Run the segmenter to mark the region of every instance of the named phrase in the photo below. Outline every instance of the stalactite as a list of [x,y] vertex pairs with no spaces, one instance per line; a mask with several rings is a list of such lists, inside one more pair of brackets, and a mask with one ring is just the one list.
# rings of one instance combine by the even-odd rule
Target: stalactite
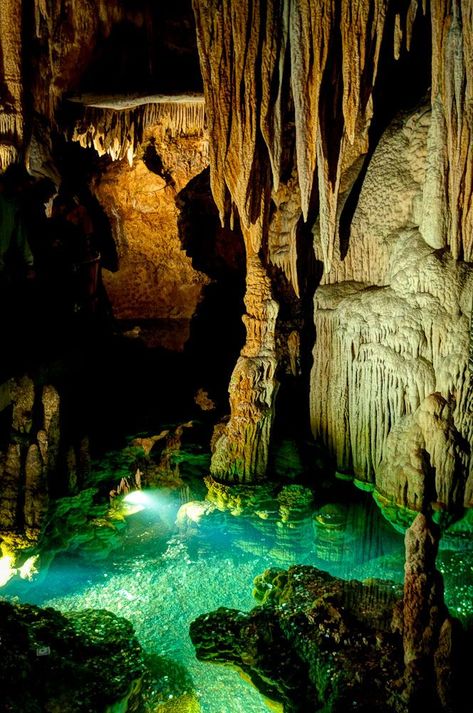
[[0,172],[4,171],[11,163],[17,161],[23,140],[23,99],[22,76],[22,4],[13,0],[6,0],[2,4],[0,15],[0,43],[1,47],[0,60]]
[[432,31],[432,123],[429,140],[430,163],[428,170],[424,198],[425,204],[433,210],[425,212],[422,233],[428,243],[437,247],[448,244],[455,258],[473,259],[473,205],[471,199],[473,188],[473,81],[471,70],[473,59],[473,3],[456,0],[431,0]]
[[[364,87],[362,77],[364,72],[369,71],[369,75],[367,80],[368,87],[374,87],[376,78],[380,51],[386,16],[386,3],[377,0],[372,4],[361,1],[342,0],[342,18],[341,29],[343,53],[343,78],[344,82],[343,105],[343,111],[348,139],[352,145],[355,139],[356,121],[359,111],[365,112],[366,107],[362,105]],[[367,21],[371,12],[371,22]]]
[[141,143],[146,129],[159,124],[172,136],[202,135],[205,128],[205,107],[201,97],[182,101],[165,101],[153,102],[150,96],[150,101],[130,108],[121,109],[110,106],[91,105],[85,106],[83,117],[76,122],[70,134],[72,140],[80,142],[80,146],[94,148],[100,155],[109,154],[114,161],[127,158],[131,166],[137,148]]
[[[278,189],[284,126],[284,111],[281,105],[285,82],[290,83],[294,102],[296,151],[302,213],[307,220],[317,164],[321,234],[325,269],[329,271],[337,230],[338,193],[345,151],[353,146],[357,134],[363,134],[372,117],[372,93],[376,80],[382,39],[386,31],[387,5],[383,0],[344,0],[342,4],[327,0],[315,4],[305,0],[272,0],[267,3],[193,1],[211,138],[211,182],[213,194],[223,220],[229,202],[225,199],[228,191],[245,227],[257,219],[261,193],[267,189],[261,167],[269,159],[272,170],[273,188]],[[418,3],[412,0],[403,13],[400,21],[409,47]],[[333,77],[343,77],[338,86],[333,86]],[[268,158],[261,153],[264,141]],[[341,28],[339,49],[337,28]],[[291,76],[283,76],[286,66]],[[337,108],[341,100],[342,118]],[[288,51],[290,62],[284,62]]]
[[275,207],[275,212],[270,223],[268,233],[268,258],[271,263],[281,269],[294,290],[295,294],[299,297],[299,290],[297,270],[297,242],[296,237],[297,227],[301,214],[300,197],[296,188],[298,176],[294,175],[287,183],[281,183],[277,191],[273,191],[272,199]]
[[319,101],[322,78],[330,49],[335,7],[333,0],[324,0],[316,7],[308,0],[298,0],[291,5],[290,24],[291,68],[291,86],[294,99],[296,134],[296,149],[302,211],[305,219],[307,219],[317,158],[319,115]]
[[5,144],[0,144],[0,173],[4,172],[8,167],[10,165],[18,161],[19,154],[17,148],[13,146]]
[[[274,190],[278,191],[281,170],[282,152],[283,148],[281,138],[284,127],[283,113],[285,108],[282,106],[283,96],[284,67],[289,37],[289,3],[280,2],[276,3],[272,2],[267,4],[266,13],[265,31],[262,49],[262,56],[271,60],[263,62],[262,69],[263,76],[261,104],[261,117],[260,122],[261,132],[267,147],[271,164],[273,186]],[[273,63],[272,58],[277,59]]]

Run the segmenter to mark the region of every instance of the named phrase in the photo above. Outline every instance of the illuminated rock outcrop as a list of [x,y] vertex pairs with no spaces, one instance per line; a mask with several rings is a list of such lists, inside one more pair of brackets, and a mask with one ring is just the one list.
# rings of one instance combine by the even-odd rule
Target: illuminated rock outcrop
[[313,432],[329,446],[340,471],[353,471],[358,479],[374,483],[381,493],[407,508],[420,509],[426,479],[435,478],[437,500],[449,506],[471,501],[471,484],[465,481],[471,463],[467,445],[472,439],[471,383],[468,368],[469,334],[473,273],[470,264],[455,260],[447,248],[435,248],[425,242],[417,226],[430,211],[423,192],[428,156],[428,112],[423,110],[396,120],[381,140],[369,165],[352,223],[350,244],[345,261],[334,262],[334,282],[317,289],[315,300],[316,341],[312,374],[311,407]]
[[[208,142],[199,127],[182,126],[177,135],[170,133],[167,118],[143,130],[142,145],[130,167],[125,161],[115,161],[95,180],[93,190],[109,218],[118,256],[119,269],[115,272],[104,271],[103,278],[116,318],[130,320],[168,320],[168,328],[161,331],[160,343],[173,349],[181,349],[189,335],[189,325],[209,279],[206,275],[195,269],[181,242],[179,231],[179,208],[176,203],[176,197],[192,178],[203,171],[208,163]],[[103,124],[98,123],[97,131],[103,131]],[[107,136],[106,132],[100,134],[100,141]],[[118,122],[122,112],[115,111]],[[133,154],[132,144],[128,145]]]

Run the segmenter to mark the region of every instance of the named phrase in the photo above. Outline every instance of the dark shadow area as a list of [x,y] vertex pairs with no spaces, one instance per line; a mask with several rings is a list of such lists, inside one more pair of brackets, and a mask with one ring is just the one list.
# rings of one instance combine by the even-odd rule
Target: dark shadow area
[[144,151],[143,156],[143,161],[147,169],[159,176],[165,181],[167,186],[175,187],[175,182],[170,171],[165,168],[161,156],[157,153],[155,143],[154,137],[151,138]]
[[[184,355],[168,352],[163,349],[149,349],[139,340],[125,336],[117,329],[101,278],[101,263],[116,270],[117,258],[109,223],[99,204],[87,187],[87,170],[92,163],[71,160],[74,149],[70,147],[71,153],[64,157],[64,180],[59,194],[55,197],[52,217],[47,218],[43,206],[55,192],[55,186],[47,180],[35,181],[19,168],[9,170],[1,182],[0,200],[9,208],[2,213],[2,240],[0,282],[0,330],[2,345],[0,364],[0,388],[11,378],[29,374],[36,385],[53,384],[60,394],[64,441],[73,443],[89,437],[92,455],[120,444],[126,434],[155,429],[160,422],[190,418],[193,406]],[[12,419],[5,417],[5,429]],[[88,153],[77,147],[80,155]]]
[[204,290],[203,298],[191,323],[190,337],[185,348],[185,356],[192,374],[192,389],[204,388],[217,403],[220,410],[228,411],[228,383],[245,338],[245,330],[241,318],[244,311],[243,299],[245,287],[245,261],[243,240],[237,225],[234,231],[221,227],[217,210],[211,195],[209,169],[196,176],[178,195],[176,201],[180,211],[179,225],[180,237],[184,248],[192,260],[193,267],[209,276],[212,281]]
[[100,40],[95,48],[90,64],[82,77],[78,91],[106,94],[124,94],[146,92],[176,93],[202,90],[202,82],[199,65],[193,12],[190,0],[175,0],[171,3],[157,2],[153,3],[139,0],[132,5],[134,20],[125,20],[115,25],[108,37]]

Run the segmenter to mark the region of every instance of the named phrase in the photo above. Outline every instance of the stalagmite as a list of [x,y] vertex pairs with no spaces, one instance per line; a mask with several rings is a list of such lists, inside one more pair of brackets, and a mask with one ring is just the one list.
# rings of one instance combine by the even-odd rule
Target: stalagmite
[[246,313],[243,318],[247,333],[246,342],[232,375],[229,388],[231,412],[230,420],[215,439],[211,468],[212,475],[218,480],[241,482],[253,482],[265,478],[269,454],[270,433],[273,419],[274,403],[278,385],[275,376],[277,363],[275,347],[275,325],[279,307],[272,297],[270,280],[258,254],[262,237],[261,220],[247,231],[243,231],[247,253],[247,289],[245,297]]
[[403,638],[404,659],[403,696],[407,704],[407,710],[416,710],[426,705],[430,710],[455,711],[465,710],[461,697],[466,693],[458,665],[458,658],[461,648],[458,624],[450,615],[444,601],[444,585],[442,576],[435,566],[440,533],[430,514],[419,513],[411,527],[406,532],[405,541],[406,555],[404,589],[403,599],[394,620],[394,624],[399,630]]

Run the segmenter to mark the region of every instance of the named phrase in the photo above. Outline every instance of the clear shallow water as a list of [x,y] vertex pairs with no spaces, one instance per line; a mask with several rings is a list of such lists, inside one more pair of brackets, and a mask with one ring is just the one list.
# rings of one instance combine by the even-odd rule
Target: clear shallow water
[[146,508],[130,516],[121,547],[97,565],[79,556],[56,558],[42,582],[30,584],[21,582],[10,585],[1,592],[21,600],[66,611],[88,608],[105,608],[130,620],[145,652],[153,656],[153,668],[157,674],[148,684],[146,711],[197,710],[183,706],[190,695],[198,701],[204,713],[261,713],[268,710],[263,697],[232,668],[201,663],[196,660],[188,632],[190,622],[200,614],[223,606],[247,611],[256,605],[251,593],[253,578],[271,566],[287,567],[296,563],[312,564],[343,578],[390,577],[402,582],[404,554],[403,538],[386,523],[369,495],[349,489],[348,496],[358,501],[347,505],[348,497],[318,505],[316,515],[295,525],[216,512],[204,519],[199,527],[182,535],[173,525],[181,503],[178,493],[165,503],[158,493]]

